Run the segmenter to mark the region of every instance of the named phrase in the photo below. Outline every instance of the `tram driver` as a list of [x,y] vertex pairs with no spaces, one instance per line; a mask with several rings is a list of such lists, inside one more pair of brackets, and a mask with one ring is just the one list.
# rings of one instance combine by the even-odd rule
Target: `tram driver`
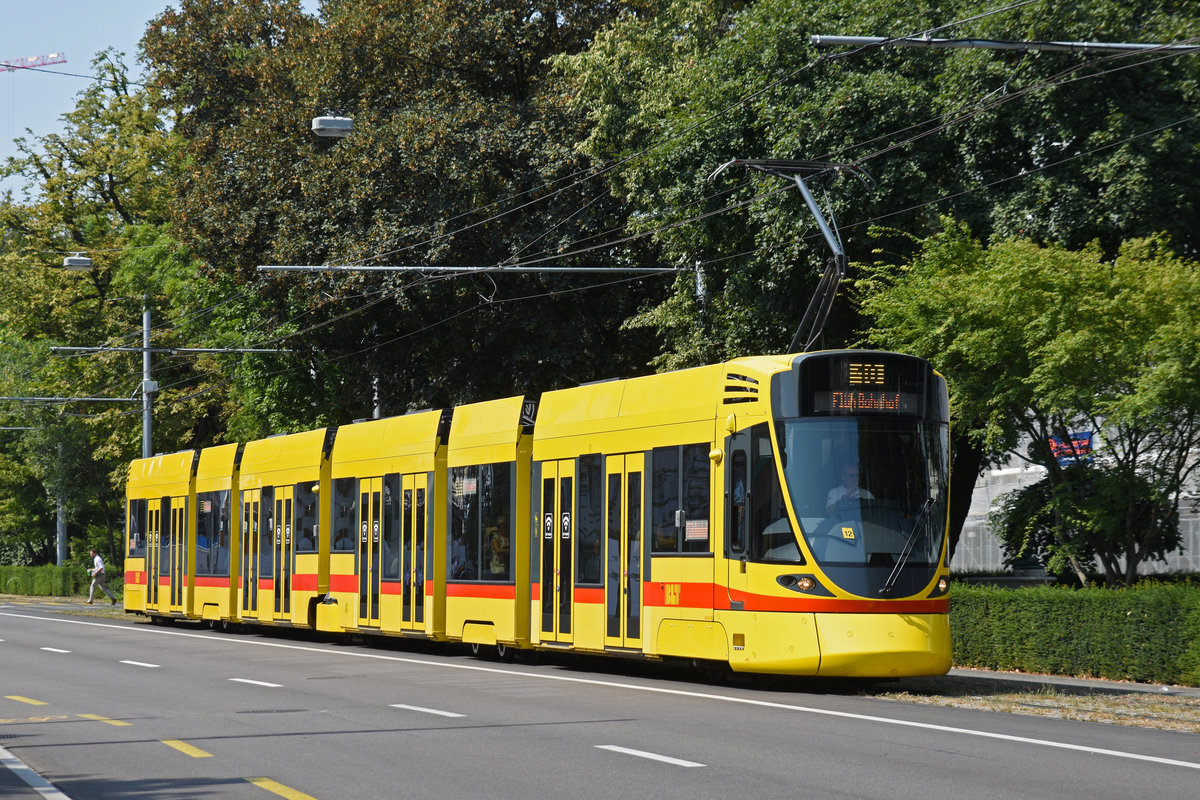
[[841,482],[829,491],[826,500],[826,507],[827,515],[831,517],[840,512],[846,511],[848,506],[855,507],[859,499],[875,499],[869,490],[859,485],[859,467],[852,463],[843,469]]

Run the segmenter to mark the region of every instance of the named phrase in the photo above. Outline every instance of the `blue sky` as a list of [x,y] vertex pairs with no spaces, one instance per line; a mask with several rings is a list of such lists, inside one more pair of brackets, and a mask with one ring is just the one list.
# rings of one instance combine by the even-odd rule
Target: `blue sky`
[[[127,63],[140,75],[140,69],[135,63],[138,43],[149,21],[174,3],[169,0],[0,0],[0,62],[60,52],[65,54],[68,63],[45,67],[45,72],[29,70],[0,71],[0,162],[16,153],[11,140],[26,135],[27,127],[38,137],[62,130],[61,116],[74,108],[77,94],[87,86],[87,79],[71,76],[90,74],[92,60],[97,52],[110,46],[125,52]],[[303,4],[310,13],[315,13],[318,0],[306,0]],[[0,190],[20,188],[11,181],[0,183]]]

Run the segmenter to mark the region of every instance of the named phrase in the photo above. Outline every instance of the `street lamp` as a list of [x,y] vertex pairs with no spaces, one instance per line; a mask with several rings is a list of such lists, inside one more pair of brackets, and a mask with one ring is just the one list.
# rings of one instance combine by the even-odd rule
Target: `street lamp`
[[80,252],[77,252],[68,256],[63,259],[63,268],[73,271],[87,271],[92,269],[93,265],[93,260]]
[[322,138],[346,138],[353,130],[354,126],[353,119],[341,116],[319,116],[312,119],[311,126],[313,133]]

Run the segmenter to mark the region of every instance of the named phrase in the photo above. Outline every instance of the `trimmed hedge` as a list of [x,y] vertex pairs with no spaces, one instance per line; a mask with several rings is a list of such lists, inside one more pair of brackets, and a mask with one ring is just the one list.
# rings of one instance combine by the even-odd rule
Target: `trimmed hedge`
[[951,622],[955,666],[1196,686],[1200,686],[1200,584],[1192,582],[1175,584],[1146,584],[1124,589],[1038,587],[1018,589],[954,584],[951,593]]
[[[36,596],[60,596],[67,597],[87,594],[90,585],[91,577],[85,568],[77,566],[65,566],[61,567],[53,565],[33,566],[0,566],[0,593]],[[123,583],[122,576],[109,574],[106,584],[111,592],[119,596]]]

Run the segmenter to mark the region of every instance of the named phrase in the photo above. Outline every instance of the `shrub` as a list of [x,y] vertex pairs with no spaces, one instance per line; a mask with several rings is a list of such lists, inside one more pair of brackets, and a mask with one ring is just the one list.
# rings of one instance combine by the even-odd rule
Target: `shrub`
[[954,638],[954,662],[960,666],[1149,682],[1200,685],[1200,583],[1147,583],[1124,589],[1041,587],[1013,589],[955,585],[951,596],[951,625]]

